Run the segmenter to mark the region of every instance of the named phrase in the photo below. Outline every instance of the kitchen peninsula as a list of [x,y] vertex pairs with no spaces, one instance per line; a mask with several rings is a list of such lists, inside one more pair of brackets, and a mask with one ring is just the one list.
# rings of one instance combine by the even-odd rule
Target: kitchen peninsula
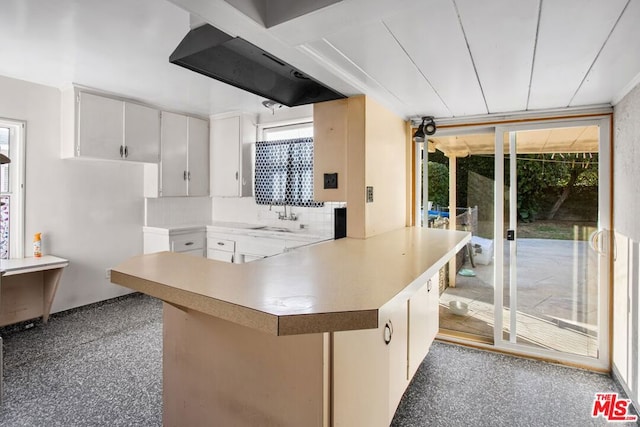
[[438,284],[434,281],[440,268],[470,240],[470,234],[463,232],[407,227],[365,239],[348,238],[316,244],[248,264],[232,264],[167,252],[143,255],[131,258],[112,270],[113,282],[164,300],[163,349],[163,414],[165,426],[190,425],[274,425],[309,426],[388,425],[403,393],[426,353],[438,327]]

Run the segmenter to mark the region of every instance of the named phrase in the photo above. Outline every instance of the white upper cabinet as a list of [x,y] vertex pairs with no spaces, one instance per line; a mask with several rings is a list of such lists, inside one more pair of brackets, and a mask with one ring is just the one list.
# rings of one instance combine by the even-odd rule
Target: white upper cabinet
[[156,163],[160,161],[160,111],[156,109],[138,104],[128,102],[124,102],[124,155],[125,159],[133,161],[142,162]]
[[159,110],[113,97],[83,91],[75,88],[63,92],[62,125],[62,157],[71,157],[112,160],[126,160],[140,162],[157,163],[159,159],[160,143],[160,117]]
[[207,121],[192,117],[188,117],[188,192],[190,196],[209,196],[209,123]]
[[161,196],[185,196],[188,194],[187,189],[187,170],[188,148],[188,121],[186,116],[168,112],[163,112],[161,124],[161,163],[160,167],[161,171]]
[[203,196],[209,196],[209,126],[208,121],[197,118],[169,112],[162,112],[161,121],[161,150],[159,170],[155,165],[145,165],[145,197]]
[[211,196],[240,197],[251,196],[253,192],[251,146],[256,140],[256,134],[255,117],[244,114],[237,114],[228,116],[213,118],[211,122],[211,157],[210,161],[211,179]]
[[120,154],[124,143],[123,135],[124,125],[123,114],[125,102],[117,100],[80,92],[77,98],[77,115],[78,119],[76,151],[78,157],[88,157],[117,160],[121,158]]

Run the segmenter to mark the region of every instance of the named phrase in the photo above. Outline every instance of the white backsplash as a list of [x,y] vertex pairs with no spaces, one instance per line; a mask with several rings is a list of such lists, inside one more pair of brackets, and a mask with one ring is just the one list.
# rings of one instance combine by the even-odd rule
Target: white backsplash
[[168,197],[164,198],[145,198],[145,225],[152,226],[169,226],[199,224],[207,225],[213,221],[238,222],[296,229],[305,228],[310,234],[327,235],[332,236],[334,225],[334,208],[347,206],[344,202],[325,202],[323,207],[286,207],[287,217],[293,212],[297,218],[296,220],[282,220],[277,218],[284,210],[283,206],[258,205],[253,197],[236,198],[216,197]]
[[152,226],[156,226],[202,224],[210,224],[212,216],[212,205],[210,197],[166,197],[164,198],[149,198],[145,199],[145,225]]
[[284,212],[284,206],[257,205],[253,197],[233,198],[213,197],[213,221],[256,223],[271,226],[298,229],[303,228],[308,229],[310,234],[333,235],[334,219],[334,208],[347,206],[344,202],[325,202],[323,207],[286,207],[287,217],[292,211],[296,216],[297,220],[282,220],[277,217]]

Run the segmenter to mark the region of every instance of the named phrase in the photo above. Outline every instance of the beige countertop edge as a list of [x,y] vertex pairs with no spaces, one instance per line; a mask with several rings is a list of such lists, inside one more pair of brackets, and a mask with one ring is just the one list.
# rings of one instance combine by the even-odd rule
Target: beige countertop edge
[[279,336],[378,328],[378,309],[340,312],[287,315],[275,315],[180,289],[113,270],[111,278],[112,282],[146,294],[178,307],[193,310],[270,334]]
[[200,312],[274,335],[278,335],[278,316],[256,310],[184,290],[179,289],[156,282],[112,270],[111,282],[115,283],[146,294],[171,304]]

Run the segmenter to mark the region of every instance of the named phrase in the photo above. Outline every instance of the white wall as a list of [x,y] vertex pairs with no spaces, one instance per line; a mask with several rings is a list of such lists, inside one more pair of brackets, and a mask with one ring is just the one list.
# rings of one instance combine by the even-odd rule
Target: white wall
[[163,226],[192,225],[203,225],[207,224],[211,221],[212,213],[212,203],[209,197],[163,197],[159,198],[148,198],[145,200],[146,206],[145,225],[162,227]]
[[619,103],[615,106],[614,113],[614,205],[615,209],[614,218],[615,227],[617,231],[636,241],[640,241],[640,221],[638,221],[637,214],[640,210],[640,85],[638,85]]
[[639,318],[640,298],[639,283],[640,259],[638,255],[640,238],[640,222],[637,217],[640,210],[640,168],[638,164],[640,160],[640,84],[614,107],[614,165],[613,169],[614,189],[614,226],[616,233],[616,258],[614,266],[613,361],[614,371],[621,381],[636,404],[640,401],[640,355],[638,349],[640,342],[640,323]]
[[131,256],[142,252],[143,196],[143,167],[139,164],[113,162],[60,159],[61,94],[58,89],[0,76],[0,117],[26,121],[26,155],[25,246],[27,255],[31,255],[31,243],[34,232],[43,232],[43,253],[69,258],[70,264],[65,270],[53,306],[53,311],[59,311],[125,294],[129,290],[110,283],[105,277],[105,270]]

